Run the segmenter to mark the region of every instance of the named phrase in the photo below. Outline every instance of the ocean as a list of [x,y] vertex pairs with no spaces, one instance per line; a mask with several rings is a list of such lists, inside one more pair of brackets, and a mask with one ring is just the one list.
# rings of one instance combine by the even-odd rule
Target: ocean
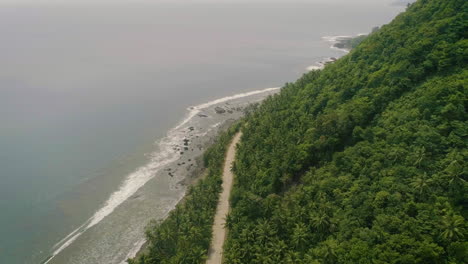
[[[196,166],[195,162],[226,120],[240,118],[244,107],[278,91],[274,88],[297,79],[311,66],[330,57],[344,56],[344,51],[330,48],[330,36],[354,35],[370,32],[372,28],[390,22],[393,17],[405,8],[401,5],[392,5],[393,1],[314,1],[309,2],[259,3],[90,3],[9,4],[0,2],[0,263],[122,263],[137,250],[143,241],[145,225],[152,219],[163,219],[183,196],[187,186],[185,179]],[[226,112],[217,114],[215,107],[222,107]]]

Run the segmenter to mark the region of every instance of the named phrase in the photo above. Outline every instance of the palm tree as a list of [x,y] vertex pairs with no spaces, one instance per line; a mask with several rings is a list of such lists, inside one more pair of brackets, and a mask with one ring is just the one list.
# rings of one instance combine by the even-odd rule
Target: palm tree
[[276,231],[275,230],[268,220],[264,219],[260,220],[259,221],[255,231],[256,231],[258,242],[262,243],[262,244],[267,242],[270,238],[270,237],[274,235]]
[[414,164],[418,169],[425,156],[425,147],[422,147],[422,148],[418,150],[416,156],[417,154],[416,162],[415,160]]
[[451,163],[445,170],[445,172],[448,177],[448,182],[450,187],[454,189],[457,189],[463,186],[466,182],[463,178],[463,176],[465,173],[465,171],[462,165],[456,160],[455,160],[451,162]]
[[428,179],[426,171],[424,174],[414,179],[410,184],[410,186],[419,191],[419,195],[422,195],[429,187],[432,181],[433,180],[429,178]]
[[294,228],[291,240],[295,248],[301,251],[304,249],[307,244],[308,230],[305,224],[304,223],[300,223],[295,225],[297,226]]
[[444,240],[449,241],[455,241],[461,239],[463,239],[464,235],[464,230],[465,220],[462,216],[456,215],[447,215],[442,218],[442,230],[443,230],[440,235]]
[[320,248],[316,251],[317,256],[322,260],[322,263],[327,264],[333,264],[337,262],[337,255],[335,251],[336,247],[337,249],[337,244],[336,240],[332,239],[329,239],[322,243],[321,244]]
[[321,214],[315,215],[311,218],[312,226],[317,230],[320,232],[324,233],[329,231],[329,228],[331,224],[330,218],[326,213],[322,212]]

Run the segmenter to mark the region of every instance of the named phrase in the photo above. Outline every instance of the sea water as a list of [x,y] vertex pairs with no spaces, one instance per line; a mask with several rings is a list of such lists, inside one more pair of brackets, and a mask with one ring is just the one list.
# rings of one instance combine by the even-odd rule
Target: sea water
[[[144,228],[150,219],[163,219],[184,195],[186,188],[185,178],[195,167],[194,161],[226,120],[239,118],[246,104],[259,101],[279,90],[269,89],[297,79],[310,66],[329,57],[341,57],[345,52],[331,48],[323,36],[352,35],[369,32],[372,28],[389,22],[404,7],[391,5],[392,1],[312,1],[299,3],[292,1],[245,3],[164,3],[139,1],[133,4],[124,2],[72,3],[21,1],[0,4],[0,263],[121,263],[135,252],[144,240]],[[217,106],[230,111],[218,115],[215,110]],[[184,146],[184,138],[190,141]]]

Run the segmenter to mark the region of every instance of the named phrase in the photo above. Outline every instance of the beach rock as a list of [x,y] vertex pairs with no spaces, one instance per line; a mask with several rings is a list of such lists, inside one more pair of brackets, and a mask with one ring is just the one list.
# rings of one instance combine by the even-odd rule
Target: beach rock
[[345,48],[345,44],[341,43],[336,43],[335,42],[334,47],[341,49]]
[[226,112],[226,110],[220,107],[215,107],[215,112],[218,114],[222,114]]
[[132,196],[131,195],[130,199],[136,199],[142,196],[140,195],[142,194],[136,194]]
[[204,118],[209,117],[207,115],[203,114],[198,114],[198,116]]
[[193,131],[195,128],[193,126],[188,128],[190,129],[188,130]]
[[234,112],[231,110],[226,111],[230,114],[232,114]]
[[180,152],[181,155],[185,154],[183,153],[185,152]]
[[185,152],[186,151],[190,149],[188,147],[184,147]]

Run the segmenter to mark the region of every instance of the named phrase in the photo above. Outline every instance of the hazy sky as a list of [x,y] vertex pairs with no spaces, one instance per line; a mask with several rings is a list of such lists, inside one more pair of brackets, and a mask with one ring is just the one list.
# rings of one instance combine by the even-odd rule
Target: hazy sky
[[[0,0],[0,4],[5,3],[11,4],[42,3],[63,3],[61,4],[72,3],[114,3],[118,2],[123,3],[147,3],[168,2],[193,3],[216,2],[216,3],[223,2],[229,2],[233,3],[238,2],[257,2],[266,3],[283,2],[287,3],[296,2],[302,2],[311,3],[318,2],[349,3],[351,0]],[[376,1],[387,2],[389,3],[401,1],[402,0],[353,0],[350,2],[369,3],[375,3]]]

